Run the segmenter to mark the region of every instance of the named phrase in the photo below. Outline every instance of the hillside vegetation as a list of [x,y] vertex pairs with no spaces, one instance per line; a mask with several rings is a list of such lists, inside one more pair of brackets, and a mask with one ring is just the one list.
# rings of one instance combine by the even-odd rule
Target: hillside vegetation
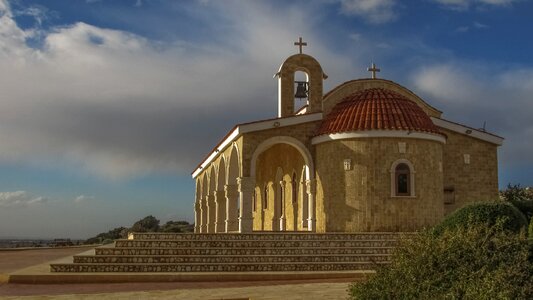
[[194,224],[191,224],[186,221],[170,221],[160,226],[160,220],[150,215],[136,222],[130,227],[118,227],[104,233],[101,233],[93,237],[86,240],[84,244],[92,244],[109,243],[116,239],[127,238],[128,232],[164,232],[185,233],[194,231]]

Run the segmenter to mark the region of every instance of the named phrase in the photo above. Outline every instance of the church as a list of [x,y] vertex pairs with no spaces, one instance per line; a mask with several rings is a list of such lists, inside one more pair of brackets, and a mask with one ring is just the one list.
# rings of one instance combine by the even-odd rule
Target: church
[[[276,118],[237,125],[228,132],[193,172],[192,176],[196,182],[195,217],[195,233],[203,233],[280,231],[333,232],[403,232],[413,231],[436,224],[448,214],[470,202],[494,200],[498,198],[498,172],[497,149],[503,142],[503,138],[491,133],[454,122],[443,117],[443,113],[408,89],[392,81],[376,78],[377,67],[373,64],[369,69],[372,78],[349,80],[324,94],[323,83],[327,76],[316,59],[302,52],[302,46],[308,45],[300,39],[295,43],[300,53],[287,57],[275,75],[278,81],[278,114]],[[307,104],[300,108],[295,107],[296,99],[303,99]],[[295,73],[304,73],[305,80],[295,81]]]

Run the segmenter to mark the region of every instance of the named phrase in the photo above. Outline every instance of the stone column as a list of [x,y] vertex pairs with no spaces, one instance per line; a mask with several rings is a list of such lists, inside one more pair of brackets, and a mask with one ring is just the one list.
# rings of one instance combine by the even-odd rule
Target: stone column
[[316,180],[306,180],[306,190],[308,197],[308,231],[316,232],[315,208],[315,204],[316,184]]
[[226,227],[226,202],[225,191],[223,190],[217,190],[214,195],[215,197],[216,211],[215,232],[224,232]]
[[206,199],[207,198],[204,197],[200,198],[200,212],[201,210],[200,219],[200,232],[202,233],[206,233],[207,231],[207,210]]
[[308,226],[308,215],[309,211],[308,206],[309,202],[308,201],[307,186],[306,181],[302,181],[301,183],[300,181],[300,187],[298,193],[301,193],[302,199],[301,203],[301,207],[298,208],[301,212],[301,226],[302,230],[307,230]]
[[237,206],[238,196],[238,192],[237,185],[224,185],[224,189],[226,200],[226,209],[225,232],[235,232],[239,230],[238,221]]
[[207,196],[207,224],[207,232],[209,233],[213,233],[215,232],[215,228],[216,210],[215,198],[214,194],[211,194]]
[[239,232],[244,233],[253,231],[253,214],[252,210],[253,192],[255,184],[255,178],[249,177],[240,177],[237,179],[238,185],[240,205],[239,228]]
[[197,199],[194,204],[195,216],[195,220],[194,233],[199,233],[200,231],[201,213],[199,201],[199,199]]
[[279,221],[279,225],[280,231],[286,231],[286,217],[285,213],[286,207],[285,208],[286,203],[285,186],[285,181],[281,180],[279,184],[280,184],[280,210],[281,215]]

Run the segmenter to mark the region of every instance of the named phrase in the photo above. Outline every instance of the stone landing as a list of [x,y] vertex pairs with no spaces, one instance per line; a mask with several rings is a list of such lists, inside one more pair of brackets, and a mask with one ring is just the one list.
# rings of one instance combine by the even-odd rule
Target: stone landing
[[397,233],[327,233],[323,234],[307,233],[243,233],[200,234],[132,233],[128,239],[118,240],[113,245],[97,248],[92,252],[78,254],[68,260],[57,261],[50,264],[48,273],[25,277],[20,274],[10,277],[10,282],[40,283],[107,282],[175,281],[249,281],[282,280],[326,279],[341,278],[362,279],[380,265],[388,263],[391,254],[401,235]]

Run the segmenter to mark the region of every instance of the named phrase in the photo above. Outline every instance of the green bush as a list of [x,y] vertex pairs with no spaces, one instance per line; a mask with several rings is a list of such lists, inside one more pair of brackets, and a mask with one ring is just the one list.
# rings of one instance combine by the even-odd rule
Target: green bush
[[509,184],[506,190],[500,192],[500,197],[504,200],[509,202],[519,209],[526,217],[528,219],[533,218],[533,189],[529,188],[530,187],[523,188],[519,185],[513,185]]
[[532,217],[529,224],[528,235],[529,239],[532,239],[533,241],[533,217]]
[[434,227],[434,231],[436,234],[440,234],[447,229],[454,229],[459,227],[464,228],[470,223],[494,225],[497,219],[502,218],[503,220],[503,228],[513,232],[519,232],[523,229],[527,228],[528,222],[524,215],[515,207],[510,203],[499,201],[494,202],[482,202],[469,204],[451,214],[441,223]]
[[436,235],[430,230],[422,232],[402,241],[392,257],[390,265],[382,266],[366,281],[352,284],[348,290],[351,299],[533,299],[533,264],[528,259],[531,250],[524,233],[511,235],[504,227],[504,221],[500,218],[493,227],[486,224],[472,223],[467,226],[444,231],[441,235]]

